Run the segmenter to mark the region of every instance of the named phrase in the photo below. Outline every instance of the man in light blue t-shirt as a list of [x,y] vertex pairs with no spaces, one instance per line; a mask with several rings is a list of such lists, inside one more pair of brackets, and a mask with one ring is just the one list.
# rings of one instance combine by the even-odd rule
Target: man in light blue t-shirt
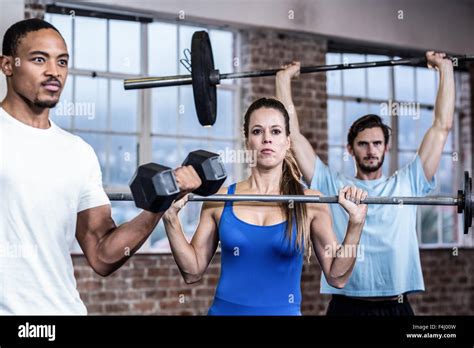
[[[276,94],[289,110],[291,138],[297,161],[306,183],[326,195],[337,195],[338,190],[345,185],[355,185],[367,191],[370,196],[427,196],[435,187],[435,173],[438,168],[442,152],[453,123],[454,105],[454,79],[452,62],[444,53],[426,52],[428,67],[439,70],[439,88],[435,106],[433,123],[424,136],[415,158],[407,165],[397,171],[390,177],[385,177],[382,172],[384,157],[387,152],[391,129],[376,115],[365,115],[354,122],[348,132],[347,141],[347,150],[355,160],[355,177],[348,177],[331,169],[318,158],[308,140],[300,132],[298,120],[292,100],[291,91],[291,79],[299,75],[300,63],[290,64],[277,74],[276,83]],[[416,230],[416,206],[370,205],[360,243],[360,248],[356,250],[358,257],[350,280],[342,290],[329,286],[323,274],[321,281],[321,292],[333,295],[327,311],[327,315],[413,315],[413,311],[407,299],[406,294],[425,290],[420,262]],[[348,217],[338,205],[331,205],[335,230],[340,243],[342,242]],[[337,250],[339,246],[327,246],[328,251]]]

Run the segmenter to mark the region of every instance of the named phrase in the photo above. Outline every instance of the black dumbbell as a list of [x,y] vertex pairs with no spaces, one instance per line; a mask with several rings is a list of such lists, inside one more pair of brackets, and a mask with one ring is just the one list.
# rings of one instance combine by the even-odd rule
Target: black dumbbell
[[130,185],[131,192],[136,206],[145,210],[150,211],[155,213],[167,210],[179,194],[180,190],[173,170],[168,167],[154,163],[150,163],[139,166],[132,179]]
[[[139,166],[130,183],[130,187],[133,198],[137,207],[156,213],[166,211],[180,194],[180,190],[174,172],[171,168],[161,165],[153,163],[150,163]],[[198,150],[190,153],[183,163],[183,166],[191,165],[198,174],[203,184],[193,193],[207,196],[217,192],[220,187],[224,182],[226,178],[225,168],[218,154],[202,150]]]
[[182,164],[184,166],[191,165],[195,170],[199,176],[203,184],[197,189],[193,191],[196,195],[207,196],[215,194],[226,180],[226,172],[225,167],[219,155],[214,153],[203,150],[197,150],[189,153],[188,155]]

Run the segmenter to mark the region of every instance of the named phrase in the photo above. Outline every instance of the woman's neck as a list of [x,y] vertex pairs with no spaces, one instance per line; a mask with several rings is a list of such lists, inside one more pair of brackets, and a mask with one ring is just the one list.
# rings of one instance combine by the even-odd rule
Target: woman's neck
[[247,186],[249,190],[258,194],[280,194],[280,185],[282,174],[281,168],[264,169],[253,167],[252,172],[249,178],[245,181]]

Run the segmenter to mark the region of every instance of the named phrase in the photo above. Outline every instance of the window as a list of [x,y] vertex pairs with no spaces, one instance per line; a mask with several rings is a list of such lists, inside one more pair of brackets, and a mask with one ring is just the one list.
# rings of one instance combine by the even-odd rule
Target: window
[[[347,132],[353,122],[361,116],[370,113],[380,114],[380,104],[387,101],[391,94],[390,72],[388,68],[383,67],[375,69],[360,69],[331,71],[327,73],[327,88],[328,98],[327,103],[328,125],[329,165],[334,169],[343,173],[348,176],[353,176],[355,172],[353,161],[346,149],[347,139]],[[369,56],[358,54],[327,53],[326,58],[326,64],[334,64],[380,60],[388,59],[388,57],[380,56]],[[385,157],[383,168],[384,175],[390,175],[390,152]],[[385,123],[391,126],[391,117],[381,115]]]
[[[189,151],[203,149],[215,152],[224,152],[226,148],[235,149],[240,148],[239,125],[238,85],[231,82],[218,86],[218,115],[216,123],[212,128],[204,128],[199,124],[195,111],[191,85],[139,90],[123,90],[123,79],[141,76],[158,76],[184,74],[190,73],[178,62],[183,57],[183,50],[190,47],[192,34],[198,30],[208,30],[213,45],[215,64],[225,72],[233,72],[234,35],[231,31],[173,23],[158,22],[148,23],[47,13],[44,19],[55,25],[65,38],[71,56],[70,73],[60,102],[51,114],[51,119],[62,128],[80,136],[94,148],[99,159],[103,175],[104,188],[108,191],[129,192],[129,182],[139,163],[156,162],[173,168],[179,166]],[[168,252],[170,248],[161,222],[141,249],[146,252]],[[112,202],[113,217],[118,225],[133,218],[141,211],[131,202]],[[201,204],[192,203],[187,205],[180,214],[183,228],[190,235],[195,232]],[[229,183],[239,179],[241,168],[234,164],[226,163]],[[74,251],[80,251],[77,245]]]
[[[438,73],[433,70],[404,66],[332,71],[327,73],[329,165],[334,169],[340,171],[349,176],[355,176],[354,164],[345,147],[347,142],[347,132],[353,121],[364,114],[371,113],[380,115],[386,124],[392,127],[396,141],[391,140],[391,149],[385,159],[383,170],[384,175],[390,175],[413,159],[425,133],[432,123],[434,106],[438,82]],[[417,228],[421,247],[446,247],[461,244],[461,222],[455,207],[429,206],[419,206],[418,211],[418,224]],[[458,160],[458,145],[456,141],[458,112],[457,104],[454,128],[450,134],[444,149],[437,175],[437,188],[433,195],[455,196],[461,183],[456,180],[460,177],[460,168]],[[334,53],[327,53],[326,58],[327,64],[348,63],[387,60],[393,57],[377,55]],[[385,111],[391,109],[389,103],[396,103],[410,107],[420,107],[415,113],[400,114],[393,117]]]

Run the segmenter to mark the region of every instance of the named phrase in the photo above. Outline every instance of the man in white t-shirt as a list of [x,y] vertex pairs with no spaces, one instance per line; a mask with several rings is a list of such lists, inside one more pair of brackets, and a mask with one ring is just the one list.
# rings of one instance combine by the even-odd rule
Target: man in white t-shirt
[[[58,102],[67,77],[69,56],[65,42],[60,33],[49,23],[35,18],[18,22],[8,29],[4,37],[0,62],[7,81],[7,94],[0,107],[0,314],[42,315],[87,314],[87,310],[80,298],[77,290],[70,250],[76,237],[91,267],[100,275],[107,276],[120,267],[144,242],[156,226],[162,214],[144,211],[132,220],[117,227],[111,216],[110,202],[102,186],[101,170],[94,149],[80,138],[61,129],[49,119],[49,112]],[[192,167],[183,167],[174,171],[183,194],[190,192],[202,183]]]

